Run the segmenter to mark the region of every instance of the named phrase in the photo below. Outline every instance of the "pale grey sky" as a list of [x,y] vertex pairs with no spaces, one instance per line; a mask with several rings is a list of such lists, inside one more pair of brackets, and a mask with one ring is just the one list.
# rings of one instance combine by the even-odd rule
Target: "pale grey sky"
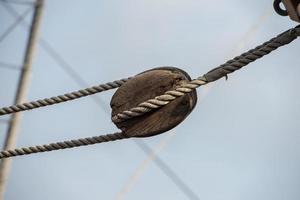
[[[199,102],[192,114],[179,126],[172,131],[174,135],[165,147],[160,151],[159,156],[201,200],[298,200],[300,196],[300,124],[300,96],[298,90],[300,69],[299,62],[300,39],[237,72],[229,76],[229,81],[220,80],[208,88],[198,88]],[[272,9],[273,0],[263,1],[222,0],[212,3],[201,0],[86,0],[46,0],[45,11],[42,21],[41,35],[89,85],[93,85],[131,76],[151,68],[161,66],[176,66],[188,72],[192,77],[196,77],[224,62],[235,54],[254,47],[283,31],[296,25],[287,18],[279,17]],[[147,156],[132,139],[113,143],[14,158],[5,198],[9,200],[47,200],[114,199]],[[18,141],[17,147],[46,143],[68,139],[111,133],[117,130],[111,121],[109,115],[109,103],[113,91],[95,95],[103,100],[101,107],[90,97],[67,103],[25,112]],[[28,101],[53,96],[81,88],[42,47],[38,45],[28,97]],[[153,161],[143,171],[131,189],[123,195],[125,200],[171,199],[182,200],[189,199]],[[0,61],[21,65],[28,31],[19,25],[0,45]],[[12,105],[19,71],[5,69],[0,67],[0,106]],[[0,2],[0,34],[4,32],[15,20]],[[141,140],[152,148],[156,147],[167,135],[166,134]],[[9,4],[21,14],[26,10],[29,6]],[[2,142],[8,126],[0,123],[0,138]],[[30,23],[31,14],[25,20]],[[241,39],[246,39],[241,47]]]

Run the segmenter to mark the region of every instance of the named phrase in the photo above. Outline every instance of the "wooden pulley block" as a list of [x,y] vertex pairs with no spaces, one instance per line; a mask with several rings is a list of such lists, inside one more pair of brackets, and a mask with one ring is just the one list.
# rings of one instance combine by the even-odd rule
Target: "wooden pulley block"
[[[162,67],[149,70],[137,75],[125,83],[116,91],[111,100],[112,117],[121,112],[135,107],[139,104],[155,97],[163,94],[167,91],[175,88],[181,84],[191,80],[190,76],[183,70],[173,67]],[[182,122],[191,112],[194,108],[197,102],[197,95],[196,90],[172,101],[168,104],[160,108],[154,110],[141,116],[136,117],[120,122],[114,122],[116,126],[122,130],[128,137],[147,137],[163,133],[173,128]]]

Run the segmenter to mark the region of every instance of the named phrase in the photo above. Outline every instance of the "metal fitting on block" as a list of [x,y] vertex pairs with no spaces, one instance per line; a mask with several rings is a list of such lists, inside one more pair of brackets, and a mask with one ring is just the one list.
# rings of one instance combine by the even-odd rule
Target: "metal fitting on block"
[[[286,16],[288,15],[291,19],[297,22],[300,22],[300,0],[275,0],[273,5],[275,10],[279,15]],[[281,6],[281,4],[283,4],[285,8],[284,10]]]

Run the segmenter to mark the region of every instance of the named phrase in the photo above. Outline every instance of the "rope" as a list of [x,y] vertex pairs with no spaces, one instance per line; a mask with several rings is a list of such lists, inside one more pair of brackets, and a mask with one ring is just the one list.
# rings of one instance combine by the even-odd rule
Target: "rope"
[[124,121],[134,117],[140,116],[153,110],[159,108],[168,104],[175,99],[193,91],[195,89],[199,87],[208,83],[213,82],[223,77],[227,78],[228,74],[240,69],[245,66],[270,53],[280,47],[288,44],[300,36],[300,25],[285,32],[257,47],[229,61],[210,71],[204,75],[199,77],[172,90],[166,92],[162,95],[156,97],[139,104],[138,106],[122,112],[112,117],[112,121],[116,123]]
[[117,80],[115,81],[99,85],[76,91],[62,95],[53,97],[30,102],[29,103],[19,104],[7,107],[4,107],[0,109],[0,116],[28,110],[35,109],[41,107],[47,106],[64,102],[74,100],[80,98],[98,93],[116,88],[120,87],[123,84],[131,78],[127,78],[125,79]]
[[[136,107],[126,111],[124,111],[112,117],[113,122],[120,122],[135,117],[140,116],[148,112],[166,105],[173,100],[186,94],[197,88],[210,82],[213,82],[223,77],[227,77],[227,75],[270,53],[280,47],[290,43],[300,35],[300,25],[281,34],[267,42],[231,60],[230,60],[200,77],[180,86],[173,90],[165,92],[165,94],[156,97],[140,104]],[[131,77],[103,84],[62,95],[21,104],[0,108],[0,116],[33,109],[69,101],[102,92],[107,90],[114,89],[119,87],[131,78]]]
[[79,139],[60,142],[42,145],[22,148],[11,150],[1,151],[0,154],[0,159],[18,156],[26,155],[36,153],[47,152],[56,150],[65,149],[83,146],[91,145],[100,143],[107,142],[129,138],[128,136],[121,132],[116,133],[104,135],[85,138]]
[[[232,73],[268,54],[280,47],[288,44],[300,36],[300,26],[296,27],[284,32],[276,37],[249,51],[215,68],[204,75],[199,77],[172,90],[168,91],[163,94],[140,104],[138,106],[127,111],[124,111],[112,117],[113,122],[118,122],[142,115],[153,110],[166,105],[175,99],[184,95],[203,85],[217,80],[223,77],[227,78],[228,74]],[[35,146],[11,150],[0,151],[0,159],[16,156],[25,155],[35,153],[45,152],[76,147],[83,146],[129,138],[131,137],[124,133],[121,132],[117,133],[80,139],[54,143],[39,146]],[[56,97],[52,97],[48,99],[39,100],[27,103],[6,107],[0,109],[0,116],[50,105],[72,100],[97,93],[119,87],[131,78],[127,78],[88,88]]]

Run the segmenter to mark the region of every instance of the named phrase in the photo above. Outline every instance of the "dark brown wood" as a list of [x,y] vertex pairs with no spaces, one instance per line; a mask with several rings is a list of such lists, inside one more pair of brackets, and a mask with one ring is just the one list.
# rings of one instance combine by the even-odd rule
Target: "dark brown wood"
[[300,22],[300,0],[282,0],[283,3],[286,9],[288,14],[292,20],[299,22]]
[[[123,111],[128,110],[147,100],[163,94],[167,91],[170,90],[183,83],[191,80],[187,73],[177,68],[171,67],[163,67],[157,68],[139,74],[121,86],[113,96],[110,104],[112,109],[112,116],[113,116]],[[131,137],[147,137],[163,133],[173,128],[183,121],[188,116],[195,106],[197,101],[197,94],[195,89],[194,91],[174,100],[164,107],[157,109],[142,116],[136,117],[120,123],[115,123],[117,127],[121,129],[126,134]]]

